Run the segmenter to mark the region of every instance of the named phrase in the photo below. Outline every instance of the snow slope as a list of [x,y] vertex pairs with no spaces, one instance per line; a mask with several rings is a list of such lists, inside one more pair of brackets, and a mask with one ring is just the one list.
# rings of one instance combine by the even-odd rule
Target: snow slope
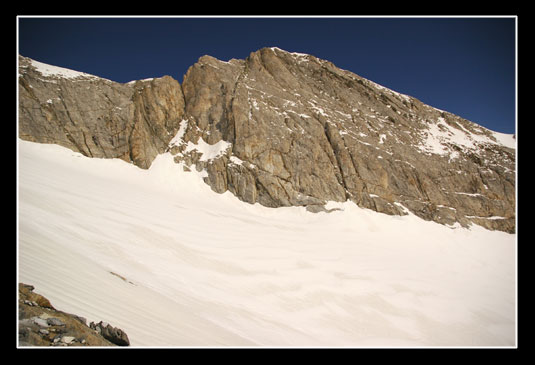
[[102,78],[89,74],[65,68],[55,66],[43,63],[33,60],[29,59],[32,66],[45,77],[55,77],[71,79],[83,78],[86,79],[102,79]]
[[469,230],[426,222],[412,215],[401,217],[388,216],[345,203],[330,203],[329,207],[339,206],[343,211],[312,214],[298,207],[276,209],[243,203],[229,193],[215,194],[201,179],[202,173],[186,172],[167,154],[159,155],[149,170],[143,170],[121,160],[91,159],[56,145],[38,144],[19,140],[18,179],[18,280],[35,286],[35,291],[47,297],[57,309],[86,317],[88,321],[105,321],[124,330],[129,336],[132,346],[185,347],[267,346],[272,347],[516,346],[516,235],[488,231],[476,225]]

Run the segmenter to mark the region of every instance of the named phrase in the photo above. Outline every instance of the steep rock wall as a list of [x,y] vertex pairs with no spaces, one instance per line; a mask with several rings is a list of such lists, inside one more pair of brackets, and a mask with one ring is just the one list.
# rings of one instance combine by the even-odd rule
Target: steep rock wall
[[158,153],[169,151],[177,161],[207,172],[206,182],[218,193],[230,191],[243,201],[272,207],[289,206],[305,206],[312,211],[322,211],[327,201],[352,201],[360,206],[388,214],[402,215],[410,211],[424,219],[450,225],[458,223],[465,227],[474,222],[487,228],[515,232],[515,144],[511,137],[495,133],[453,114],[430,107],[412,97],[390,90],[311,55],[287,52],[276,48],[262,48],[243,60],[222,61],[204,55],[188,71],[181,85],[170,77],[120,84],[81,73],[54,70],[48,71],[40,64],[23,57],[19,58],[19,137],[34,141],[59,144],[93,157],[122,158],[146,169]]
[[110,158],[119,158],[133,163],[142,168],[148,168],[157,154],[164,152],[169,141],[176,133],[184,111],[184,101],[180,87],[177,81],[168,76],[160,78],[123,84],[117,83],[90,75],[48,66],[19,55],[19,135],[22,139],[44,143],[56,143],[91,157]]

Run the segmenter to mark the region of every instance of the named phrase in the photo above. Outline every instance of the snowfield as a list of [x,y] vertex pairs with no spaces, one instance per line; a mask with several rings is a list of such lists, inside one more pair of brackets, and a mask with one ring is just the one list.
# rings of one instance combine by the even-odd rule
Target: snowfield
[[181,347],[367,347],[516,346],[516,235],[489,231],[475,225],[468,229],[449,227],[422,220],[412,215],[398,217],[381,214],[346,203],[330,203],[328,208],[339,207],[340,211],[312,214],[301,208],[268,208],[241,202],[230,193],[216,194],[202,180],[203,172],[184,172],[168,153],[159,155],[147,171],[117,159],[91,159],[56,145],[47,145],[18,140],[18,281],[32,285],[58,309],[85,317],[88,321],[105,321],[127,332],[132,346]]

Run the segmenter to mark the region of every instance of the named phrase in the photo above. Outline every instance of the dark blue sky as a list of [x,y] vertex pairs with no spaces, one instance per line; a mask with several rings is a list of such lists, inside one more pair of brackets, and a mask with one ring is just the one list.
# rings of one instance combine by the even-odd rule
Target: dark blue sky
[[188,68],[203,55],[207,54],[225,61],[234,58],[246,58],[250,53],[267,46],[275,46],[291,52],[309,53],[396,91],[413,96],[427,104],[456,114],[493,130],[505,133],[515,133],[515,18],[346,18],[190,18],[35,18],[19,17],[18,22],[19,53],[35,60],[92,74],[119,82],[169,75],[181,82]]

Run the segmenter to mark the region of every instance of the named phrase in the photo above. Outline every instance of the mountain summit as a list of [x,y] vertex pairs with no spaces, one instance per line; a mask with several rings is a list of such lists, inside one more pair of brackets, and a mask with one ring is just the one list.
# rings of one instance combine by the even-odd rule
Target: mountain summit
[[19,55],[19,137],[30,141],[59,144],[90,157],[120,158],[147,169],[158,154],[167,152],[190,168],[206,171],[204,180],[217,193],[229,191],[243,201],[271,207],[304,206],[311,211],[329,211],[330,202],[352,201],[359,206],[392,215],[413,214],[442,224],[467,226],[474,223],[486,228],[511,232],[515,232],[515,141],[513,136],[493,132],[460,117],[424,104],[415,98],[398,93],[311,55],[287,52],[275,47],[254,51],[244,60],[221,61],[205,55],[187,70],[182,85],[169,76],[121,84],[86,74],[46,65]]

